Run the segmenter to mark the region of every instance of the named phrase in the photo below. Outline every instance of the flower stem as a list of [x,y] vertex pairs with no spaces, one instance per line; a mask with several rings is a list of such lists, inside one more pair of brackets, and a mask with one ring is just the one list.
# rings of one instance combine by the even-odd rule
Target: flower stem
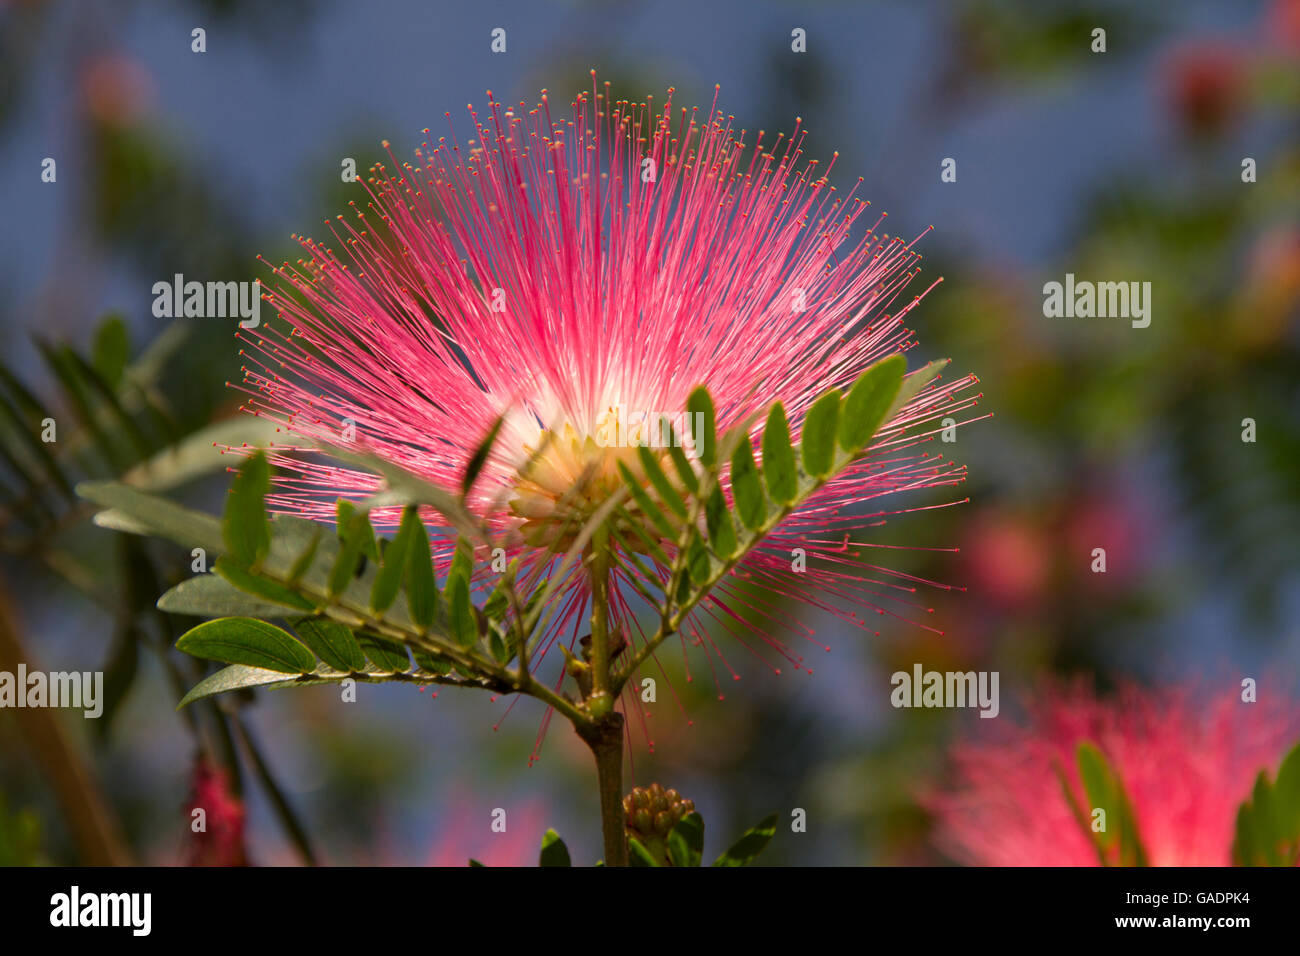
[[628,866],[628,854],[623,821],[622,790],[623,736],[624,716],[614,708],[614,699],[611,693],[611,656],[608,611],[609,554],[607,540],[594,540],[588,554],[588,560],[592,597],[592,608],[589,664],[591,671],[590,694],[585,702],[590,721],[576,726],[578,733],[591,749],[596,762],[605,862],[606,866]]
[[624,719],[621,713],[614,711],[595,723],[576,727],[578,734],[591,749],[596,761],[604,852],[605,866],[628,866],[628,853],[624,829],[622,799],[623,732]]
[[[591,644],[592,696],[608,699],[610,690],[610,669],[611,665],[609,641],[608,610],[609,554],[603,546],[592,551],[590,576],[592,593]],[[601,708],[597,705],[598,714]]]

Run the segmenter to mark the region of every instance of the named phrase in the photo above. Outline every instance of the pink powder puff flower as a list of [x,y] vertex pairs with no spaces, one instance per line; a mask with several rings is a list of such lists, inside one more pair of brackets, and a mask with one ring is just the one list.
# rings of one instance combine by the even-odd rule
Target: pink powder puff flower
[[[608,447],[596,438],[622,415],[679,416],[692,389],[705,383],[716,402],[719,431],[781,399],[796,437],[809,406],[830,387],[848,387],[871,363],[915,345],[905,318],[938,279],[913,296],[904,291],[920,271],[915,243],[881,232],[884,214],[867,225],[867,203],[830,185],[826,168],[803,158],[800,121],[790,138],[737,131],[730,116],[671,106],[613,100],[593,87],[555,119],[545,90],[537,107],[505,107],[490,95],[486,118],[471,108],[473,139],[430,135],[408,163],[378,164],[364,184],[370,200],[329,224],[332,242],[300,238],[305,257],[277,268],[268,299],[283,320],[245,334],[247,409],[280,422],[287,434],[339,444],[342,438],[445,487],[458,489],[470,458],[500,416],[504,427],[466,501],[500,536],[522,579],[551,563],[567,543],[559,529],[575,509],[592,508],[620,483],[616,462],[634,463],[636,448]],[[778,527],[682,624],[682,642],[702,646],[735,680],[740,678],[703,626],[724,621],[758,657],[759,643],[797,669],[808,667],[788,639],[813,641],[813,631],[787,610],[790,598],[867,630],[864,610],[912,621],[929,610],[916,597],[921,580],[878,565],[852,534],[909,509],[886,495],[959,484],[965,470],[921,445],[976,404],[974,376],[930,382],[879,430],[868,451]],[[362,499],[382,487],[376,475],[278,453],[280,475],[271,508],[329,521],[336,496]],[[544,647],[578,642],[590,599],[588,578],[576,570],[557,592],[559,607]],[[617,569],[611,579],[610,615],[634,650],[645,639]],[[438,570],[450,564],[453,541],[427,512]],[[376,528],[396,527],[398,509],[373,511]],[[490,584],[487,555],[478,555],[479,583]],[[808,556],[806,574],[791,558],[796,547]]]
[[956,859],[972,865],[1015,866],[1098,866],[1097,852],[1066,801],[1055,766],[1064,770],[1079,806],[1088,806],[1074,761],[1077,744],[1088,740],[1101,750],[1121,780],[1131,802],[1139,834],[1152,866],[1230,866],[1237,812],[1263,768],[1273,773],[1300,730],[1300,708],[1293,703],[1242,702],[1239,688],[1216,693],[1192,686],[1151,689],[1126,684],[1112,700],[1102,700],[1081,683],[1045,688],[1030,700],[1025,724],[1000,721],[953,746],[954,788],[924,801],[936,817],[936,844]]

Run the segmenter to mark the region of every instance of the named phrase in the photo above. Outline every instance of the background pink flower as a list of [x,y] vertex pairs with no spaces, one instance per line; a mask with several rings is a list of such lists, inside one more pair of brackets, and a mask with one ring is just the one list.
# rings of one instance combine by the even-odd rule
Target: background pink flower
[[1262,693],[1260,703],[1242,703],[1238,686],[1212,691],[1200,686],[1152,689],[1127,684],[1111,699],[1102,699],[1082,684],[1047,686],[1031,699],[1025,723],[999,720],[984,733],[959,742],[951,752],[956,786],[925,801],[937,818],[936,844],[960,861],[977,865],[1098,866],[1097,853],[1069,809],[1054,767],[1059,761],[1081,806],[1087,805],[1075,766],[1075,750],[1080,741],[1092,741],[1107,757],[1125,785],[1151,865],[1230,865],[1237,808],[1248,795],[1260,769],[1274,771],[1300,729],[1300,707]]

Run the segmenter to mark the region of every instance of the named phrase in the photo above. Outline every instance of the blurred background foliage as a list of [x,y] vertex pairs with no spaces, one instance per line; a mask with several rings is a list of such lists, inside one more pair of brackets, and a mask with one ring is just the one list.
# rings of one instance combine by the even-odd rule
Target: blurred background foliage
[[[942,451],[969,465],[968,504],[901,516],[869,540],[937,549],[891,552],[906,570],[959,588],[929,593],[936,633],[892,621],[874,638],[827,618],[808,620],[832,652],[805,674],[774,677],[733,643],[722,645],[742,679],[714,682],[702,660],[661,654],[670,681],[635,737],[630,786],[658,780],[694,799],[716,837],[775,810],[807,809],[807,833],[779,832],[763,863],[942,863],[918,797],[943,783],[945,743],[980,727],[976,713],[890,709],[889,673],[912,667],[1000,670],[1004,714],[1047,674],[1087,674],[1096,682],[1261,678],[1263,692],[1296,695],[1300,432],[1297,386],[1300,279],[1300,1],[1282,0],[1143,6],[1098,0],[905,2],[577,2],[431,6],[410,2],[0,2],[0,158],[9,238],[0,261],[0,543],[0,668],[104,669],[110,703],[98,723],[63,712],[0,712],[0,862],[221,862],[249,859],[253,862],[530,863],[546,825],[561,831],[580,863],[598,854],[586,752],[560,731],[548,736],[540,765],[526,767],[541,712],[445,693],[434,699],[403,687],[361,687],[358,703],[340,707],[331,688],[246,696],[237,707],[172,711],[195,662],[168,650],[183,624],[153,609],[156,594],[190,573],[190,556],[94,527],[68,489],[83,477],[126,476],[216,509],[227,477],[211,442],[257,433],[257,422],[238,415],[239,355],[228,322],[155,319],[150,310],[154,281],[265,278],[256,259],[296,258],[291,235],[344,210],[357,189],[339,181],[343,156],[367,169],[386,136],[400,159],[451,110],[491,89],[504,101],[574,94],[594,65],[619,93],[707,106],[721,83],[720,107],[749,129],[787,130],[802,116],[809,157],[839,152],[835,181],[853,183],[910,238],[932,222],[924,271],[946,279],[915,314],[921,352],[980,374],[989,413]],[[1069,272],[1083,279],[1151,281],[1153,323],[1044,318],[1041,287]],[[192,835],[188,806],[222,806],[230,827]],[[47,414],[59,423],[56,446],[32,441]],[[507,53],[488,52],[494,26],[508,29]],[[790,52],[792,28],[807,30],[808,53]],[[508,810],[507,833],[489,831],[492,809]],[[40,182],[42,158],[57,159],[57,183]],[[1107,574],[1089,571],[1095,547],[1107,549]],[[944,157],[957,159],[957,182],[939,182]],[[193,28],[207,30],[207,53],[190,52]],[[1107,29],[1107,52],[1090,51],[1093,28]],[[1255,159],[1258,182],[1242,183],[1243,158]],[[1257,442],[1241,442],[1242,419],[1256,421]]]

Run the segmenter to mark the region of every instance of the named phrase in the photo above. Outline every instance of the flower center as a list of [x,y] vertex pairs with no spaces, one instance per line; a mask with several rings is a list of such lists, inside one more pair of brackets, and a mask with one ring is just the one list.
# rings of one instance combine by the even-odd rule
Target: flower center
[[[617,405],[611,405],[597,418],[588,434],[567,423],[554,430],[542,429],[535,442],[525,442],[510,508],[523,521],[519,528],[528,544],[548,547],[557,552],[565,552],[598,509],[624,485],[620,463],[643,488],[649,486],[639,449],[646,446],[670,476],[674,470],[666,459],[670,442],[681,442],[681,423],[672,423],[660,416],[632,413]],[[643,532],[656,539],[660,537],[653,524],[641,516],[636,518]],[[633,499],[623,502],[626,513],[637,517],[640,510]],[[633,541],[641,536],[627,528]],[[688,443],[688,458],[694,448]]]
[[601,445],[590,435],[582,435],[567,423],[557,430],[543,430],[536,446],[524,445],[524,462],[520,468],[514,496],[509,503],[511,510],[523,520],[520,530],[529,544],[548,547],[558,552],[566,551],[587,522],[605,501],[624,484],[617,465],[620,461],[640,479],[642,472],[636,448]]

